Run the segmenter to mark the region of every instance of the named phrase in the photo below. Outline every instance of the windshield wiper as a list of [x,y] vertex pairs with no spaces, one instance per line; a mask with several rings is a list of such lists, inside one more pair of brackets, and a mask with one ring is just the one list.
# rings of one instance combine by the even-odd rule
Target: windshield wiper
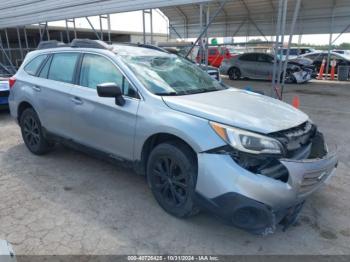
[[212,92],[222,90],[224,89],[212,88],[208,89],[202,88],[203,89],[198,89],[190,90],[186,91],[186,94],[196,94],[201,93]]
[[163,92],[158,92],[156,93],[155,94],[155,95],[164,96],[175,96],[179,94],[176,92],[167,92],[161,93]]

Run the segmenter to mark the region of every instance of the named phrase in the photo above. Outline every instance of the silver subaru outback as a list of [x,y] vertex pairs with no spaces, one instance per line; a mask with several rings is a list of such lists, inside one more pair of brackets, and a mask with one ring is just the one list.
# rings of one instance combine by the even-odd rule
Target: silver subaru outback
[[197,213],[202,209],[210,210],[225,221],[237,227],[254,233],[265,234],[273,232],[278,224],[287,226],[295,222],[306,198],[323,184],[334,173],[337,166],[337,155],[328,149],[320,132],[306,114],[280,101],[262,95],[229,87],[213,79],[196,65],[176,55],[146,48],[124,45],[108,45],[90,40],[76,40],[66,47],[60,46],[40,49],[29,53],[15,76],[11,78],[9,103],[12,116],[19,122],[25,146],[34,154],[41,155],[51,150],[56,143],[64,143],[92,153],[132,165],[137,173],[145,175],[156,200],[165,211],[177,217],[188,217]]

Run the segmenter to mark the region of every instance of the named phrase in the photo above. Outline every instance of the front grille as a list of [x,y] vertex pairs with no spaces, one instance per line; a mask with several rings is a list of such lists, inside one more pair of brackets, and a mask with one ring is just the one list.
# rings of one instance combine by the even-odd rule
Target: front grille
[[285,149],[285,157],[293,159],[304,159],[308,157],[310,153],[312,140],[316,134],[317,130],[316,126],[307,121],[299,126],[289,129],[277,132],[271,134],[269,135],[275,138],[281,142]]

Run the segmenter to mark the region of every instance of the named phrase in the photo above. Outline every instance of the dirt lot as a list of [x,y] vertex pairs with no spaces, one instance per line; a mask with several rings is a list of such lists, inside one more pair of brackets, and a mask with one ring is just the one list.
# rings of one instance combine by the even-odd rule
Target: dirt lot
[[[295,94],[300,97],[301,109],[308,113],[314,121],[325,134],[329,142],[338,144],[340,162],[337,174],[330,183],[311,197],[305,207],[297,225],[284,232],[279,229],[275,234],[264,237],[255,236],[222,224],[209,214],[203,212],[196,217],[186,220],[180,220],[170,216],[161,209],[153,198],[143,178],[136,175],[130,171],[107,163],[60,146],[53,152],[41,158],[30,154],[23,144],[18,127],[5,111],[0,113],[0,239],[6,239],[11,242],[17,254],[176,254],[350,254],[350,183],[349,179],[350,157],[350,84],[333,84],[326,82],[313,82],[306,85],[288,85],[285,101],[290,102]],[[264,82],[239,81],[229,83],[240,88],[249,87],[268,93],[270,83]]]

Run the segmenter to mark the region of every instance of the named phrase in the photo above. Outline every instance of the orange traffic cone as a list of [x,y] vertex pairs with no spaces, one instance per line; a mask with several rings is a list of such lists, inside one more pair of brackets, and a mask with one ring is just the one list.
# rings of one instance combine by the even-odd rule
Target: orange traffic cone
[[294,96],[293,99],[292,104],[295,108],[299,108],[300,104],[300,101],[298,96]]
[[319,73],[319,75],[317,79],[322,80],[323,78],[323,77],[325,66],[326,61],[325,58],[324,58],[322,62],[321,67]]
[[334,58],[331,62],[331,80],[335,80],[335,73],[336,61]]

